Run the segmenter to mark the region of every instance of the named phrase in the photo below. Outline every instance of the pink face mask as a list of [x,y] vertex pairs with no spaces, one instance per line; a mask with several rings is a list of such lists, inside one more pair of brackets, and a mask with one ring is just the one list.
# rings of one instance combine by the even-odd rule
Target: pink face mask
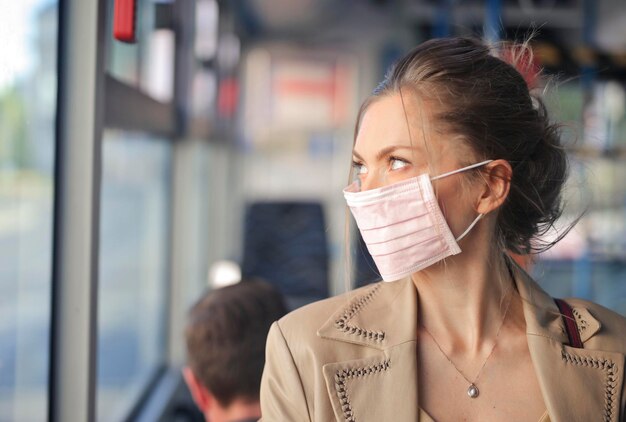
[[457,242],[467,235],[483,215],[479,214],[464,232],[455,239],[439,207],[431,181],[482,166],[493,160],[488,160],[431,178],[427,173],[384,187],[361,192],[358,181],[354,182],[343,191],[347,204],[350,208],[365,243],[384,281],[395,281],[429,266],[447,257],[462,252]]

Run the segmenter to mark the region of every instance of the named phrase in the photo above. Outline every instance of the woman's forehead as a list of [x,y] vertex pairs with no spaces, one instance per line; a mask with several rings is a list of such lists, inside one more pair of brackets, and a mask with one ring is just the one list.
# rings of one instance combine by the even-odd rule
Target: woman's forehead
[[395,93],[378,98],[369,106],[362,117],[355,143],[355,151],[387,148],[390,145],[409,146],[415,149],[423,149],[432,147],[425,142],[430,144],[434,142],[433,136],[440,136],[432,132],[431,111],[427,109],[428,103],[419,100],[413,95]]

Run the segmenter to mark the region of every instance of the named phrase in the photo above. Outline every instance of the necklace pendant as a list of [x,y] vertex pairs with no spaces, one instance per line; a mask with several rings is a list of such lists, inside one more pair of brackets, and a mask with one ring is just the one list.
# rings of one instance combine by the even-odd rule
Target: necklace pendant
[[475,398],[479,396],[479,391],[477,387],[472,383],[469,387],[467,391],[468,396],[471,398]]

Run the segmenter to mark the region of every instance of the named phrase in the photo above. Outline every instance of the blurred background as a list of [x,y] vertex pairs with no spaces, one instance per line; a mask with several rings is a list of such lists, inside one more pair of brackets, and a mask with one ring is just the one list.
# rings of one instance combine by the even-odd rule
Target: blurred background
[[[84,348],[94,364],[92,399],[76,406],[94,407],[99,421],[144,420],[186,420],[177,369],[184,360],[182,333],[186,309],[206,287],[234,282],[242,275],[262,276],[280,287],[292,308],[376,279],[370,260],[357,245],[348,261],[345,245],[346,208],[340,190],[347,184],[355,116],[359,105],[397,58],[425,39],[451,35],[477,35],[492,40],[523,40],[530,31],[538,30],[532,44],[537,63],[552,78],[545,95],[555,120],[562,121],[571,163],[563,226],[586,210],[585,216],[563,241],[532,264],[532,272],[548,291],[558,297],[579,296],[626,314],[626,6],[620,0],[342,0],[136,0],[136,31],[133,44],[114,39],[115,0],[4,0],[0,2],[0,341],[0,421],[39,421],[52,419],[51,400],[64,374],[53,369],[51,333],[62,325],[56,291],[66,284],[56,269],[65,230],[59,221],[66,209],[88,210],[94,217],[89,225],[77,220],[77,228],[93,234],[85,243],[96,259],[75,264],[89,266],[84,283],[94,293],[82,304],[97,310],[86,335],[77,333],[68,347]],[[94,156],[75,155],[61,127],[70,113],[96,117],[88,123],[94,139],[84,139]],[[71,197],[64,189],[87,176],[73,170],[82,160],[94,182],[87,195]],[[94,86],[79,86],[70,70],[83,67],[92,73]],[[94,91],[92,103],[72,104],[72,92]],[[82,37],[98,41],[90,49],[70,49]]]

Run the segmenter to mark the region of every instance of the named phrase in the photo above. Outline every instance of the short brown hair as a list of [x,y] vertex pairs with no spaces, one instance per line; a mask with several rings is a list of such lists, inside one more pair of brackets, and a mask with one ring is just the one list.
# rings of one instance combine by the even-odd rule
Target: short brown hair
[[221,405],[225,407],[231,404],[236,397],[252,401],[258,400],[262,372],[265,360],[265,345],[267,334],[272,323],[283,316],[287,311],[281,294],[268,283],[258,280],[245,280],[237,284],[208,292],[189,310],[187,327],[185,332],[188,356],[188,365],[199,380],[216,398]]

